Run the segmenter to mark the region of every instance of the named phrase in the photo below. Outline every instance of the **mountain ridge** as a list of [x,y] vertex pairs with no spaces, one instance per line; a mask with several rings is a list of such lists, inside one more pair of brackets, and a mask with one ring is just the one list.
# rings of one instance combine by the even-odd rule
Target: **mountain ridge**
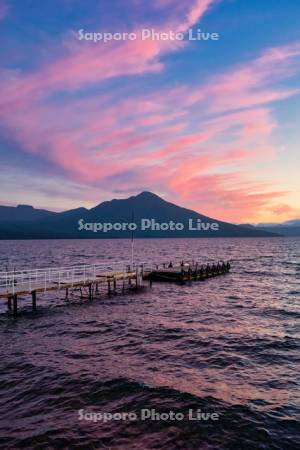
[[297,219],[291,221],[285,222],[281,224],[262,224],[264,223],[256,224],[241,224],[241,226],[254,230],[263,230],[268,232],[280,234],[284,236],[300,236],[300,223]]
[[[111,230],[105,233],[84,228],[80,229],[79,220],[83,223],[123,223],[134,222],[138,224],[144,219],[150,219],[158,223],[167,223],[171,221],[183,224],[184,230],[144,230],[137,228],[134,232],[135,237],[139,238],[172,237],[270,237],[278,235],[259,229],[252,229],[211,218],[192,210],[174,204],[149,191],[144,191],[126,199],[114,199],[102,202],[89,209],[81,207],[61,212],[55,212],[34,208],[29,205],[25,207],[10,207],[0,206],[0,239],[41,239],[64,238],[131,238],[132,230]],[[195,230],[190,229],[190,221],[197,223],[218,223],[218,230],[207,229]],[[25,219],[22,215],[26,210]],[[1,217],[4,210],[6,215]]]

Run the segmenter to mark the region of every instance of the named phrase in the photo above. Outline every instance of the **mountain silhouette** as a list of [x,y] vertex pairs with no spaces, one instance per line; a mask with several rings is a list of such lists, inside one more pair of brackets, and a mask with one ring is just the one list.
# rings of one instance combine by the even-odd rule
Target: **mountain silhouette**
[[263,223],[255,225],[247,224],[242,224],[243,227],[247,227],[256,230],[262,230],[266,231],[270,233],[280,234],[280,235],[293,237],[294,236],[300,236],[300,222],[297,218],[296,220],[292,220],[281,224],[263,224]]
[[[31,206],[23,205],[12,207],[0,206],[0,239],[40,239],[63,238],[129,238],[133,235],[131,229],[117,230],[111,230],[105,233],[103,231],[94,232],[85,224],[102,223],[136,223],[137,229],[133,231],[136,238],[187,237],[269,237],[279,235],[258,228],[236,225],[211,218],[198,213],[192,210],[181,207],[167,201],[155,194],[146,191],[126,199],[117,199],[103,202],[91,209],[78,208],[62,212],[53,212],[45,210],[36,209]],[[142,230],[140,225],[143,219],[152,220],[157,224],[173,222],[183,224],[183,229],[152,230],[148,229]],[[217,224],[217,230],[210,229],[190,230],[190,221],[192,221],[194,228],[197,223],[205,227],[203,224]]]

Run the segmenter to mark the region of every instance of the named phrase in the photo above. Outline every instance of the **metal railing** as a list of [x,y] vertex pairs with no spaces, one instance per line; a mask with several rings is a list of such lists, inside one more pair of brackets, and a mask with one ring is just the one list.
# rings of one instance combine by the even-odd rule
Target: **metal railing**
[[82,265],[67,267],[54,267],[0,272],[0,293],[13,294],[22,291],[31,292],[36,289],[43,289],[46,291],[48,288],[57,286],[59,290],[64,284],[73,285],[77,283],[81,283],[85,284],[90,281],[95,280],[97,276],[108,276],[116,272],[125,273],[129,271],[134,271],[138,270],[139,274],[142,270],[142,263],[135,263],[132,267],[128,261],[124,261],[120,262],[116,261],[111,261],[88,265]]
[[[0,272],[0,294],[4,294],[13,295],[17,292],[31,292],[37,289],[46,289],[57,287],[59,289],[64,285],[73,285],[77,283],[81,283],[85,284],[96,279],[97,276],[109,276],[116,272],[125,274],[130,271],[137,271],[139,276],[158,269],[168,268],[168,263],[160,262],[156,263],[146,262],[136,262],[132,265],[130,261],[108,261],[89,265],[80,265],[68,267],[53,267]],[[186,270],[191,266],[194,266],[195,261],[185,261],[184,266]],[[174,268],[179,267],[181,262],[174,261]]]

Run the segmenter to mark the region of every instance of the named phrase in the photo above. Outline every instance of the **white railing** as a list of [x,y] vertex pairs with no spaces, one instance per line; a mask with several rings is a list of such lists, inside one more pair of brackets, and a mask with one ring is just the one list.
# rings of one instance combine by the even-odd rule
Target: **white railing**
[[109,261],[91,265],[81,265],[69,267],[55,267],[24,270],[17,270],[4,272],[0,272],[0,293],[12,294],[13,295],[17,292],[31,292],[36,289],[42,289],[46,290],[51,287],[56,287],[61,288],[64,284],[73,285],[77,283],[82,283],[86,284],[90,281],[95,280],[97,276],[108,275],[118,272],[125,273],[129,271],[136,271],[141,272],[143,263],[135,263],[132,267],[128,261],[117,262],[119,261]]
[[[132,266],[130,261],[108,261],[90,265],[80,265],[68,267],[53,267],[33,269],[19,270],[0,272],[0,294],[4,294],[13,295],[17,292],[31,292],[36,289],[42,289],[46,290],[54,287],[61,288],[66,284],[72,286],[77,283],[81,283],[85,284],[90,281],[95,280],[97,276],[103,276],[112,274],[116,272],[123,273],[130,271],[138,271],[139,277],[144,273],[150,272],[157,269],[168,268],[168,263],[160,262],[156,264],[148,262],[135,262]],[[185,262],[184,267],[193,266],[195,261]],[[174,267],[180,267],[180,261],[173,261]]]

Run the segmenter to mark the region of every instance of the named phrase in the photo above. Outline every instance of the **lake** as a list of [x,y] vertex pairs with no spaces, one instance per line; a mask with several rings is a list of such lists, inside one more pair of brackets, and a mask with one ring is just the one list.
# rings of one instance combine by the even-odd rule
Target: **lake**
[[[62,298],[46,295],[38,296],[38,311],[32,313],[29,299],[16,321],[7,316],[5,301],[1,303],[0,326],[1,368],[0,377],[0,447],[7,449],[23,448],[34,449],[184,449],[299,449],[300,378],[300,238],[216,238],[210,239],[137,239],[133,247],[137,261],[164,262],[196,259],[202,263],[220,259],[231,259],[231,273],[213,279],[183,285],[154,283],[151,289],[125,295],[104,296],[91,302],[75,299],[67,303]],[[46,240],[42,241],[0,241],[0,270],[85,264],[130,258],[130,240]],[[132,419],[91,421],[92,414],[133,414]],[[155,414],[166,414],[167,420],[157,416],[143,420],[139,415],[143,409]],[[195,414],[200,411],[200,420],[189,420],[190,411]],[[217,414],[218,420],[205,419],[201,414]],[[179,413],[178,420],[171,420],[169,412]]]

